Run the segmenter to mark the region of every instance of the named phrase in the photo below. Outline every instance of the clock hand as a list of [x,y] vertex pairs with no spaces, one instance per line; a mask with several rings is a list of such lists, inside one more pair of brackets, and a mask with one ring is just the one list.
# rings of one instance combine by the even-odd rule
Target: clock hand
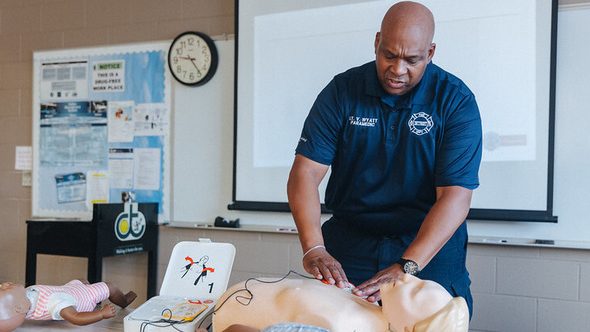
[[196,64],[195,61],[196,59],[189,56],[188,59],[190,60],[197,70],[200,76],[201,75],[202,75],[201,71],[200,70]]
[[199,74],[200,75],[202,75],[202,73],[198,67],[195,62],[196,59],[192,57],[188,56],[178,56],[178,58],[188,60],[192,61],[191,62],[195,67]]

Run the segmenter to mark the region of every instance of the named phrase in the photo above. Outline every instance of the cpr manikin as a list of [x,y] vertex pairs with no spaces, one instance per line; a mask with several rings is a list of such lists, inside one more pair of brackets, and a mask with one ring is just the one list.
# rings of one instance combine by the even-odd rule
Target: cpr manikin
[[91,284],[77,280],[73,280],[64,285],[57,286],[34,285],[26,288],[22,285],[8,282],[0,284],[0,332],[12,331],[22,324],[25,319],[42,320],[65,320],[76,325],[87,325],[108,318],[115,317],[115,308],[110,304],[105,305],[99,311],[94,311],[96,304],[108,298],[113,303],[122,307],[129,305],[138,296],[133,292],[123,293],[115,286],[109,283],[102,282]]
[[369,302],[342,289],[311,279],[288,279],[275,283],[261,283],[254,280],[247,281],[247,288],[252,294],[251,301],[245,300],[250,297],[245,290],[238,291],[245,288],[244,282],[231,287],[218,302],[219,307],[213,318],[214,331],[219,332],[236,323],[260,329],[281,322],[295,322],[322,327],[334,332],[347,331],[370,331],[459,332],[468,330],[468,311],[466,303],[462,297],[453,298],[442,286],[432,281],[426,281],[407,274],[394,284],[386,284],[381,287],[382,307]]

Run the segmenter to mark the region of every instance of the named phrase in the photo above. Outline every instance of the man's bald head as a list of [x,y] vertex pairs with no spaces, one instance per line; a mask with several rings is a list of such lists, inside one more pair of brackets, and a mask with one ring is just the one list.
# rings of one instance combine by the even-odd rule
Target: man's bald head
[[421,4],[409,1],[404,1],[395,4],[389,8],[383,19],[380,32],[376,34],[375,42],[376,64],[378,78],[385,92],[394,95],[403,95],[415,87],[420,81],[428,64],[434,55],[436,45],[432,42],[434,34],[434,20],[431,11]]
[[381,24],[381,33],[393,30],[411,31],[422,34],[424,39],[428,44],[432,43],[435,26],[433,15],[431,11],[425,6],[419,3],[410,1],[403,1],[392,5],[386,13]]

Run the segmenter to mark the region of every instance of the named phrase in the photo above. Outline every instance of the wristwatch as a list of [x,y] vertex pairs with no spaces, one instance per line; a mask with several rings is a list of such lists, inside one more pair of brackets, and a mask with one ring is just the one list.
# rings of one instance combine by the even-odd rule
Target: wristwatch
[[396,263],[400,264],[402,268],[402,269],[405,273],[410,274],[414,276],[418,275],[420,271],[419,265],[414,261],[413,260],[405,259],[402,256]]

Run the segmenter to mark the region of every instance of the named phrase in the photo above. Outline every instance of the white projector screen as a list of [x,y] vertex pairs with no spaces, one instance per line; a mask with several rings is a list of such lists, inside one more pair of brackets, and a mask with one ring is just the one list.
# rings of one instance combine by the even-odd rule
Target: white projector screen
[[[556,222],[552,213],[554,85],[551,79],[554,75],[555,33],[557,0],[508,0],[486,1],[452,0],[421,1],[433,11],[436,23],[435,42],[437,47],[433,62],[462,79],[476,95],[483,122],[484,146],[480,175],[480,186],[474,193],[470,219],[488,219]],[[237,33],[234,186],[232,209],[287,211],[286,181],[304,121],[318,93],[336,74],[375,59],[373,43],[384,13],[395,1],[322,0],[310,1],[287,0],[236,0]],[[322,203],[327,176],[320,190]]]

